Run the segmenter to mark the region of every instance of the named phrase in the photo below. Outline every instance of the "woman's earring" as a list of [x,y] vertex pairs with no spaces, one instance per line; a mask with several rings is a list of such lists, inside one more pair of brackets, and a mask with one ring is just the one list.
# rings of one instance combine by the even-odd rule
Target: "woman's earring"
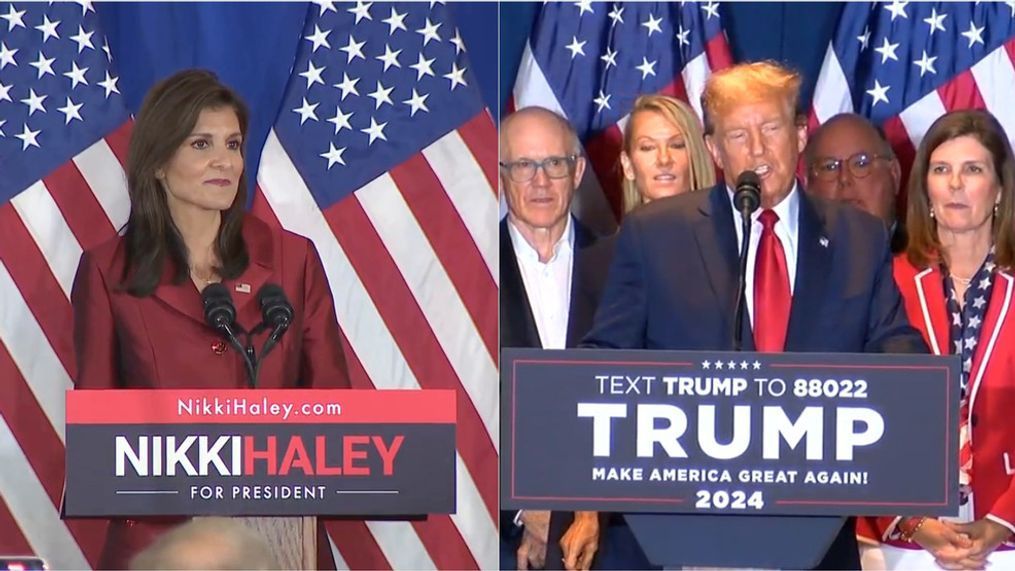
[[993,214],[995,218],[996,218],[998,214],[998,210],[999,204],[997,203],[995,203],[993,209]]
[[935,218],[935,213],[933,209],[933,207],[931,207],[930,212],[930,218],[933,219]]

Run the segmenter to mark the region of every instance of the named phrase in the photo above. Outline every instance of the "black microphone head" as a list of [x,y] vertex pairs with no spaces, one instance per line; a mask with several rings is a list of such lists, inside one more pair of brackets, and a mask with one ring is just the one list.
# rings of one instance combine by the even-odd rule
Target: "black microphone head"
[[227,326],[235,321],[236,313],[229,291],[222,283],[214,283],[206,286],[202,291],[202,298],[204,309],[204,315],[207,323],[217,329]]
[[734,203],[739,211],[744,212],[751,213],[757,209],[760,204],[761,188],[761,181],[757,173],[752,170],[745,170],[737,177],[736,186],[734,193]]
[[287,327],[292,320],[294,313],[292,306],[288,301],[283,289],[276,284],[268,283],[261,287],[258,293],[258,300],[261,307],[264,322],[270,325],[275,326]]

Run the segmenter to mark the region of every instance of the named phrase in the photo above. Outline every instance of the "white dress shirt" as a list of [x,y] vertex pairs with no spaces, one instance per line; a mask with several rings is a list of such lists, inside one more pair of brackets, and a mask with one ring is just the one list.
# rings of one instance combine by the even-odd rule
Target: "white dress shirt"
[[508,217],[508,228],[526,294],[537,328],[543,349],[563,349],[566,345],[574,253],[575,232],[571,216],[569,214],[564,232],[553,248],[553,254],[547,263],[540,261],[538,252],[527,242]]
[[[799,186],[795,183],[788,195],[772,209],[779,218],[774,227],[775,232],[781,243],[785,254],[791,296],[794,291],[797,262],[799,214]],[[745,288],[745,295],[748,314],[752,328],[754,323],[754,284],[756,256],[763,226],[759,219],[763,208],[759,208],[751,215],[752,227],[748,249]],[[743,236],[741,216],[734,206],[733,214],[738,253],[740,249]],[[732,204],[734,191],[726,187]]]

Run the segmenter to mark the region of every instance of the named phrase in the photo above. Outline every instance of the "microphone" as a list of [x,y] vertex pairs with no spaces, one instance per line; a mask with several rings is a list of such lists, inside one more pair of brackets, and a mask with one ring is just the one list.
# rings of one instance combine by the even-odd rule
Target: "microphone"
[[742,233],[742,239],[739,258],[739,278],[734,317],[733,340],[733,351],[742,351],[743,322],[745,307],[746,276],[747,266],[747,254],[749,246],[752,226],[750,216],[760,206],[761,182],[757,174],[752,170],[746,170],[737,177],[736,186],[733,196],[733,204],[741,215]]
[[272,329],[261,352],[261,360],[275,346],[292,323],[294,315],[293,307],[288,301],[283,289],[275,284],[267,283],[258,291],[258,300],[261,307],[264,324]]
[[248,380],[251,386],[256,386],[256,370],[250,354],[245,349],[236,336],[236,310],[228,290],[222,283],[214,283],[206,286],[202,292],[205,321],[213,328],[219,331],[242,356],[247,370]]

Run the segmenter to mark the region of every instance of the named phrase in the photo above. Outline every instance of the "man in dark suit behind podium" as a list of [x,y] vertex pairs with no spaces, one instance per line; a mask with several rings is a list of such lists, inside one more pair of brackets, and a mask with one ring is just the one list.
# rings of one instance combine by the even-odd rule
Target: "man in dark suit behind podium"
[[[585,279],[606,268],[587,268],[589,248],[597,241],[595,235],[570,214],[570,206],[585,169],[585,163],[576,134],[565,119],[544,108],[528,106],[505,118],[500,127],[500,174],[508,205],[508,215],[500,224],[500,346],[507,347],[558,349],[576,346],[591,326],[599,291],[591,291],[604,281]],[[521,513],[501,512],[501,569],[559,568],[560,552],[555,540],[547,549],[548,536],[559,540],[562,530],[549,531],[550,515],[547,511],[527,510]]]
[[[602,348],[692,350],[732,350],[733,320],[738,282],[739,216],[732,206],[732,182],[742,171],[753,170],[761,180],[761,208],[754,213],[747,260],[743,349],[748,351],[843,352],[927,352],[920,336],[908,325],[892,275],[885,225],[868,214],[803,194],[794,176],[799,154],[806,142],[806,127],[795,120],[800,76],[771,62],[742,64],[710,76],[703,97],[707,147],[727,179],[708,192],[691,193],[653,202],[631,214],[622,226],[605,290],[586,344]],[[823,569],[860,569],[853,520],[849,518],[817,567]],[[710,526],[696,525],[682,533],[722,533],[722,529],[706,530]]]

